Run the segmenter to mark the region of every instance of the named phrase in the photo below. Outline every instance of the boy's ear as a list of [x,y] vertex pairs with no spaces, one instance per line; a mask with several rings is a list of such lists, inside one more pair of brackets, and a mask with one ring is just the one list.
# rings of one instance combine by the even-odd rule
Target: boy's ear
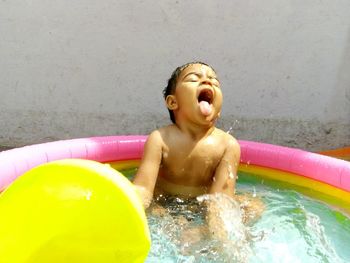
[[165,100],[166,102],[167,108],[170,110],[175,110],[179,107],[178,106],[176,99],[174,95],[168,95]]

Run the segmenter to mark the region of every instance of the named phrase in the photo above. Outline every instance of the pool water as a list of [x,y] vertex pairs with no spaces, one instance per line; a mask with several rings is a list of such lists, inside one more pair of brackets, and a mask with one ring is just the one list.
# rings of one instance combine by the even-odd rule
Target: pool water
[[275,188],[278,183],[268,182],[261,184],[261,180],[245,174],[241,176],[238,185],[238,189],[243,192],[248,192],[256,189],[257,195],[263,200],[266,205],[266,209],[262,217],[250,229],[255,233],[261,231],[266,233],[263,239],[252,243],[254,254],[250,262],[350,262],[350,250],[347,248],[350,241],[350,218],[333,208],[323,203],[305,196],[291,189]]
[[266,207],[261,217],[251,224],[242,224],[242,214],[237,204],[233,202],[229,207],[225,207],[225,213],[221,215],[230,232],[230,240],[226,244],[200,231],[206,228],[205,213],[205,206],[200,202],[187,202],[178,198],[171,199],[165,209],[160,209],[155,203],[147,212],[152,241],[151,250],[146,262],[260,262],[350,262],[350,251],[348,247],[350,243],[350,218],[338,211],[321,202],[314,200],[288,188],[276,187],[280,184],[269,183],[249,174],[239,174],[236,189],[237,194],[252,195],[262,200]]

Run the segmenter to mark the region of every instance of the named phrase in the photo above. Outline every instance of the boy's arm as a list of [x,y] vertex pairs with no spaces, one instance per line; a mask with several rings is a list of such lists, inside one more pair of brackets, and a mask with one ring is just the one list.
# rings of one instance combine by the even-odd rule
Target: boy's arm
[[[227,147],[221,160],[218,166],[217,166],[212,185],[209,191],[210,194],[220,193],[225,194],[234,199],[235,191],[235,186],[237,175],[238,166],[240,161],[240,147],[238,143],[231,135],[228,141]],[[210,233],[216,238],[223,241],[228,240],[228,231],[225,227],[225,224],[222,222],[223,218],[221,218],[222,210],[230,206],[228,204],[224,204],[221,202],[225,201],[229,202],[229,199],[220,199],[220,202],[214,198],[213,200],[208,199],[207,205],[208,209],[207,220]]]
[[229,195],[230,197],[234,197],[238,166],[240,161],[240,147],[238,143],[234,138],[230,136],[228,140],[226,149],[222,158],[216,169],[212,185],[209,191],[210,194],[219,193],[223,193]]
[[162,139],[160,133],[156,130],[150,134],[145,144],[143,157],[139,168],[134,178],[133,182],[142,200],[144,207],[147,208],[151,203],[155,186],[162,157]]

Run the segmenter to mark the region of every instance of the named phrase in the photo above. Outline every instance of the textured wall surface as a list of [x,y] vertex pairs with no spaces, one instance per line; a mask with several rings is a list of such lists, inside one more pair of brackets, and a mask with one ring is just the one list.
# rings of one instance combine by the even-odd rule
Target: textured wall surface
[[0,7],[0,146],[16,146],[60,139],[117,134],[146,134],[158,127],[169,123],[161,92],[175,67],[192,60],[201,60],[212,65],[218,73],[224,94],[224,105],[219,127],[230,131],[238,138],[298,147],[311,150],[321,150],[350,145],[350,0],[305,1],[295,0],[278,0],[216,1],[212,0],[178,1],[81,0],[71,1],[34,0],[30,1],[2,0]]

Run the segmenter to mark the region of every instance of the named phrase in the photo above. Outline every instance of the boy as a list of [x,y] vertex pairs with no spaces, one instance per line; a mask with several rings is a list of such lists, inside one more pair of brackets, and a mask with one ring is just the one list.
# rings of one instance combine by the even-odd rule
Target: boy
[[[240,147],[237,141],[229,134],[215,127],[215,123],[220,115],[223,97],[220,87],[220,83],[214,70],[206,64],[201,62],[192,62],[177,68],[173,73],[164,92],[165,101],[173,124],[154,131],[149,135],[145,145],[143,159],[135,177],[134,182],[141,197],[145,208],[149,207],[154,193],[160,194],[162,193],[190,198],[205,194],[212,194],[221,193],[235,199],[235,184],[237,176],[237,169],[240,159]],[[209,226],[218,213],[218,206],[208,202],[208,210]]]

